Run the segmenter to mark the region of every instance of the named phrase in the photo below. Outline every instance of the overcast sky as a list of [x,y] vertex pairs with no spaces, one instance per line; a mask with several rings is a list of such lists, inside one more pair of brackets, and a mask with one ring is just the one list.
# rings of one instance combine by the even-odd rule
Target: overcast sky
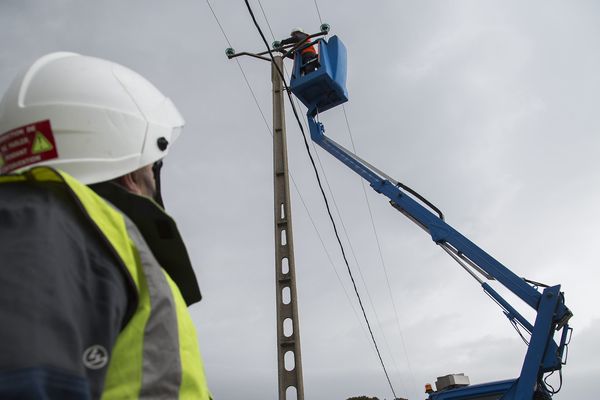
[[[347,45],[349,102],[345,105],[353,140],[358,154],[395,178],[415,188],[443,210],[449,223],[521,276],[550,284],[562,284],[573,318],[574,333],[562,390],[555,398],[564,400],[590,398],[597,392],[600,322],[596,287],[600,277],[599,234],[600,175],[597,158],[600,148],[600,3],[596,1],[351,1],[317,0],[321,17]],[[62,49],[110,59],[140,72],[172,99],[188,122],[184,133],[166,161],[164,199],[187,241],[205,300],[192,307],[210,385],[216,399],[276,399],[277,389],[274,264],[270,68],[268,63],[248,58],[239,60],[265,116],[264,121],[235,61],[228,61],[223,52],[228,45],[205,1],[147,1],[0,0],[0,92],[4,91],[16,73],[41,55]],[[321,150],[316,151],[335,211],[352,267],[398,396],[423,400],[423,385],[443,374],[465,372],[473,383],[517,377],[526,348],[497,306],[481,291],[480,287],[418,228],[389,206],[385,198],[366,188],[381,249],[380,255],[360,179]],[[305,395],[307,399],[341,399],[362,394],[390,399],[391,395],[364,326],[311,169],[293,116],[287,113],[290,168],[297,188],[291,187]],[[262,0],[262,6],[276,38],[284,38],[294,26],[317,32],[320,22],[314,0]],[[263,51],[263,46],[242,1],[210,1],[232,45],[239,51]],[[340,106],[321,115],[328,135],[349,148],[352,142]],[[272,39],[257,1],[251,1],[267,36]],[[390,296],[381,259],[389,276]],[[510,297],[530,317],[523,303]]]

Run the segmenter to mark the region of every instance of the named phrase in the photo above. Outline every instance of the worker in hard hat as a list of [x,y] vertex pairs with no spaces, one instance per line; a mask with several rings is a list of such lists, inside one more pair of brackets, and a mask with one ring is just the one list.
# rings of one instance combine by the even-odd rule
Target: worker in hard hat
[[310,38],[309,35],[304,32],[302,28],[295,28],[290,32],[290,37],[281,41],[281,45],[294,44],[300,48],[302,66],[300,71],[303,75],[311,72],[316,69],[318,62],[317,52],[314,45],[309,45]]
[[16,77],[0,103],[0,363],[0,398],[31,399],[210,399],[194,325],[186,307],[201,300],[199,288],[184,245],[173,220],[164,211],[160,194],[160,166],[185,124],[174,104],[142,76],[116,63],[72,53],[54,53],[42,57]]

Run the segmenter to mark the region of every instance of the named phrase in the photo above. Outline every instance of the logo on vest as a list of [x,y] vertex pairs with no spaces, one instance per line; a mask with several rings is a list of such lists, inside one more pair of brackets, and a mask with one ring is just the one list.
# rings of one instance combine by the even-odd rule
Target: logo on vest
[[103,346],[99,345],[93,345],[85,350],[83,354],[83,362],[86,368],[95,370],[100,369],[107,365],[109,357],[107,350]]

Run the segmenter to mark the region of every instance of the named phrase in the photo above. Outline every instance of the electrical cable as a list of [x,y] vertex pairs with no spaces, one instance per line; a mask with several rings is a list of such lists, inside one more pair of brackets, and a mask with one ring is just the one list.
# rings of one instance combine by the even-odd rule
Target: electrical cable
[[320,158],[315,146],[314,142],[311,142],[317,160],[320,168],[323,174],[323,177],[330,194],[334,208],[337,214],[343,232],[350,249],[350,252],[353,258],[365,291],[366,292],[368,301],[375,317],[375,320],[380,331],[396,372],[399,374],[399,369],[396,361],[383,328],[381,322],[378,312],[368,287],[359,262],[347,229],[343,219],[342,214],[338,205]]
[[[342,230],[346,239],[356,266],[370,305],[375,317],[376,322],[383,337],[385,344],[396,369],[398,372],[398,368],[383,328],[373,300],[369,290],[359,262],[350,237],[343,220],[342,215],[337,203],[335,196],[328,179],[327,174],[324,168],[314,142],[311,141],[311,144],[326,185],[332,200],[335,211],[341,224]],[[303,118],[302,123],[307,130],[309,129],[305,120]],[[297,98],[293,98],[294,101],[297,107],[300,107]],[[287,75],[284,64],[284,73]]]
[[[293,103],[290,90],[285,81],[282,71],[275,64],[277,71],[281,77],[289,98],[290,102],[304,139],[305,146],[316,176],[327,210],[330,219],[348,271],[364,317],[381,364],[394,397],[396,396],[380,352],[376,342],[354,279],[342,244],[322,185],[311,153],[310,152],[306,136],[296,109]],[[270,131],[266,118],[262,110],[246,75],[238,60],[236,60],[240,70],[264,121]],[[270,57],[274,62],[274,57],[249,4],[248,0],[244,0],[255,25],[261,36],[268,50]],[[442,220],[443,218],[443,213],[419,194],[408,187],[399,183],[399,186],[415,196],[436,211]],[[546,380],[552,375],[552,373],[544,378],[543,382],[550,393],[555,394],[559,392],[562,386],[562,371],[559,371],[559,386],[556,391]],[[307,207],[303,200],[297,187],[294,182],[297,191],[321,242],[332,265],[332,261]],[[231,44],[209,1],[205,0],[210,9],[223,35],[230,46]],[[525,343],[527,342],[514,322],[511,321],[513,325]],[[320,21],[321,17],[316,0],[314,1]],[[535,285],[546,286],[542,284],[524,279],[526,281]],[[336,276],[340,279],[335,268]],[[262,10],[264,16],[264,11],[259,1]],[[347,116],[345,121],[348,123]]]
[[559,385],[557,389],[554,388],[551,384],[547,382],[547,379],[551,377],[554,373],[555,371],[550,372],[550,373],[543,378],[543,383],[547,390],[553,395],[557,394],[561,390],[563,383],[562,370],[559,370]]
[[556,371],[552,371],[552,372],[545,376],[543,380],[544,385],[548,391],[549,391],[553,394],[557,392],[555,390],[554,388],[551,384],[547,382],[547,379],[551,377],[554,373]]
[[352,282],[355,293],[357,297],[365,320],[379,359],[394,398],[397,397],[381,355],[379,348],[376,341],[369,321],[367,316],[348,262],[346,254],[340,237],[324,190],[313,158],[309,147],[307,138],[295,106],[291,97],[291,92],[285,80],[284,74],[276,63],[273,54],[261,28],[257,21],[253,11],[248,0],[244,0],[250,15],[266,47],[276,69],[281,77],[290,101],[291,106],[303,136],[305,147],[310,159],[322,195],[325,203],[328,215],[332,223],[335,235],[341,250],[343,258]]
[[[384,273],[390,298],[392,303],[396,324],[401,341],[403,351],[406,358],[407,365],[410,375],[412,386],[416,387],[414,375],[410,363],[403,333],[400,326],[398,313],[393,296],[385,262],[383,256],[378,233],[375,225],[372,211],[365,187],[365,183],[361,179],[361,185],[369,213],[372,227],[375,237],[381,263]],[[322,170],[338,213],[338,217],[342,223],[346,237],[351,248],[352,253],[357,264],[358,269],[365,288],[384,338],[387,345],[387,339],[379,321],[377,313],[372,301],[359,265],[348,235],[346,230],[330,186],[318,154],[319,153],[314,150]],[[347,115],[345,105],[342,104],[343,112],[353,151],[356,155],[356,149],[352,135],[349,121]],[[317,0],[313,0],[315,8],[321,26],[323,21]],[[389,348],[388,343],[388,349],[397,372],[399,372],[393,353]],[[315,149],[314,142],[313,149]]]
[[[306,212],[330,264],[344,293],[349,304],[366,339],[369,340],[368,334],[364,329],[360,321],[360,318],[340,277],[325,244],[307,205],[298,187],[292,174],[290,172],[290,177],[293,185]],[[253,89],[245,72],[238,59],[235,60],[239,69],[262,118],[267,129],[267,133],[272,137],[272,130],[258,101],[257,97]],[[230,47],[233,47],[224,29],[209,0],[205,0],[216,22],[220,29],[223,36]]]
[[[404,336],[400,324],[400,319],[397,311],[385,261],[383,254],[378,232],[374,220],[372,209],[368,198],[364,180],[361,179],[361,185],[369,214],[372,227],[377,246],[381,264],[384,274],[395,317],[395,320],[402,347],[406,360],[407,365],[410,375],[412,386],[416,387],[414,375],[410,362]],[[343,113],[353,152],[356,154],[357,152],[353,137],[352,132],[346,110],[345,105],[342,105]]]
[[343,218],[327,176],[314,142],[311,143],[325,182],[330,194],[335,211],[337,215],[347,242],[349,246],[351,255],[355,262],[356,267],[365,290],[369,304],[375,317],[375,320],[380,331],[396,372],[399,374],[399,369],[386,335],[381,323],[378,312],[370,292],[355,251]]
[[[250,84],[247,76],[240,63],[238,59],[235,59],[236,62],[246,84],[258,108],[262,118],[266,125],[268,126],[268,123],[264,113],[261,108],[255,93]],[[205,0],[216,22],[220,29],[223,36],[228,43],[229,47],[233,47],[225,31],[212,6],[208,0]]]
[[[361,180],[361,185],[369,213],[371,223],[375,237],[381,263],[384,273],[395,316],[395,320],[401,340],[402,346],[406,359],[411,378],[411,382],[413,386],[416,386],[413,372],[410,363],[403,334],[400,326],[398,313],[396,308],[386,267],[377,230],[375,225],[371,207],[367,196],[364,181]],[[354,153],[356,153],[356,149],[352,135],[349,121],[347,115],[345,105],[342,105],[343,112],[347,128]],[[349,244],[350,244],[353,255],[356,261],[360,273],[361,271],[352,247],[338,208],[334,197],[334,204],[343,227]],[[316,12],[320,23],[323,24],[323,22],[317,0],[313,0]],[[379,323],[379,320],[368,291],[365,280],[361,272],[361,277],[371,303],[378,321]],[[333,193],[327,179],[325,180],[333,197]],[[396,364],[396,362],[391,351],[390,352],[393,363]],[[315,152],[322,169],[323,169],[317,152]],[[387,344],[386,337],[382,329],[382,333]],[[398,370],[397,364],[395,369]],[[313,148],[315,147],[313,142]]]
[[321,15],[318,4],[317,5],[317,0],[313,0],[316,10],[321,26],[323,23],[321,16]]
[[[350,246],[356,262],[358,267],[358,261],[355,254],[354,255],[353,249],[342,219],[341,218],[341,214],[338,207],[334,197],[326,175],[319,156],[318,153],[315,152],[318,161],[326,183],[333,200],[334,206],[336,210],[344,231],[347,239]],[[275,42],[276,39],[263,6],[261,0],[257,0],[263,17],[268,27],[272,38]],[[290,79],[284,64],[283,65],[283,71],[287,79]],[[292,98],[296,106],[296,107],[300,107],[296,98]],[[303,118],[302,122],[305,128],[308,130],[308,127],[305,120]],[[361,277],[366,289],[366,284],[361,272]],[[372,300],[371,301],[371,305],[374,311],[375,309]],[[314,150],[316,146],[312,143]],[[327,253],[327,254],[329,258],[329,253]],[[360,273],[360,267],[359,270]]]
[[273,39],[274,40],[275,40],[275,36],[267,17],[261,2],[262,1],[258,0],[257,1],[261,10],[261,12],[264,18],[268,28],[270,32]]
[[[330,194],[336,213],[341,224],[342,230],[349,246],[358,271],[370,305],[376,320],[377,324],[382,335],[386,346],[396,370],[399,373],[396,361],[384,331],[378,314],[369,290],[353,246],[335,197],[324,168],[314,142],[310,141],[323,177]],[[271,27],[263,7],[260,8],[268,27]],[[292,98],[297,108],[301,108],[297,98],[293,97]],[[305,129],[309,130],[306,120],[302,118],[302,123]],[[287,79],[290,79],[284,64],[283,67],[283,71]],[[270,28],[272,39],[275,40],[275,36]],[[261,1],[257,0],[260,6],[262,5]]]
[[[329,253],[320,234],[304,200],[298,187],[290,172],[290,177],[295,188],[303,205],[307,212],[313,226],[322,245],[328,259],[348,300],[350,303],[352,309],[359,321],[359,325],[363,328],[363,333],[366,334],[354,307],[346,290],[336,269]],[[275,41],[276,39],[263,6],[261,0],[257,0],[263,17],[268,27],[271,34],[273,40]],[[289,79],[289,74],[288,74],[284,63],[283,67],[285,76]],[[297,99],[294,98],[297,107],[299,107]],[[271,129],[267,124],[269,131],[272,137]],[[305,121],[303,119],[304,126],[308,129]],[[317,159],[320,161],[317,153]],[[368,336],[366,340],[369,340]],[[326,178],[327,185],[328,183]],[[339,210],[338,213],[339,216]],[[363,281],[364,284],[364,278]]]

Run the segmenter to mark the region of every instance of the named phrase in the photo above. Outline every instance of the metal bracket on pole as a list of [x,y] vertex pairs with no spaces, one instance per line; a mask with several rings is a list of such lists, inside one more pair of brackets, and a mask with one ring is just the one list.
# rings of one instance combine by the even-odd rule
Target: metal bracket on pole
[[[269,53],[269,50],[264,51],[256,53],[244,52],[237,53],[233,48],[227,48],[225,52],[226,56],[230,59],[239,57],[240,56],[248,56],[260,59],[271,62],[272,61],[270,57],[268,57]],[[270,48],[271,54],[276,52],[281,53],[285,57],[294,52],[301,44],[290,44],[281,46],[281,41],[275,41],[271,50]],[[306,36],[309,40],[317,37],[324,36],[328,34],[330,30],[330,26],[327,24],[322,24],[319,32]]]

